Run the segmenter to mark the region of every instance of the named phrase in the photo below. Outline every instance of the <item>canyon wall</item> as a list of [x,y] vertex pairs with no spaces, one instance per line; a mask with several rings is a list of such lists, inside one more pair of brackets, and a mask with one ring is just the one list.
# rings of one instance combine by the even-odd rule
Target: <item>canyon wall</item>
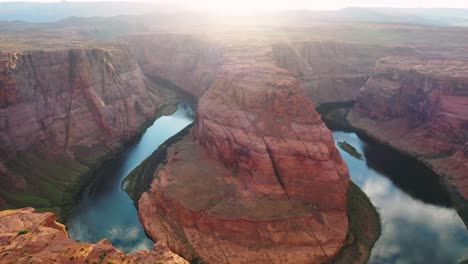
[[324,103],[329,103],[349,101],[354,101],[360,89],[372,74],[375,63],[378,59],[388,56],[393,56],[397,55],[402,56],[416,56],[421,54],[416,48],[401,46],[387,46],[372,44],[368,44],[345,42],[323,41],[279,43],[273,45],[273,56],[278,65],[287,69],[299,80],[306,94],[314,103],[317,107]]
[[352,125],[380,140],[421,160],[437,172],[448,185],[457,194],[455,200],[465,204],[468,199],[468,156],[467,152],[468,136],[468,63],[461,61],[433,60],[424,60],[400,57],[388,57],[378,61],[374,74],[361,90],[356,103],[348,118]]
[[[237,48],[225,50],[222,64],[218,69],[206,93],[200,98],[195,125],[192,132],[167,148],[166,158],[158,165],[153,164],[153,181],[149,190],[142,195],[138,202],[139,214],[145,230],[153,239],[164,242],[174,251],[188,259],[198,259],[208,263],[322,263],[336,256],[345,243],[348,230],[347,205],[347,195],[349,184],[348,170],[334,144],[331,133],[322,122],[318,113],[299,87],[298,81],[286,70],[277,67],[270,56],[271,48]],[[148,171],[147,167],[139,171]]]
[[74,241],[69,238],[64,225],[56,222],[55,216],[51,213],[36,213],[31,207],[17,210],[0,211],[0,263],[127,263],[131,264],[144,263],[189,264],[184,259],[173,253],[162,243],[157,243],[150,252],[142,251],[131,254],[126,254],[113,247],[111,243],[107,240],[102,240],[96,244],[81,243]]
[[162,34],[136,35],[130,36],[125,39],[129,44],[135,57],[143,71],[153,82],[170,83],[190,94],[195,97],[200,97],[207,90],[214,78],[218,69],[222,62],[222,58],[223,52],[220,46],[207,39],[200,36],[188,35]]
[[64,50],[9,52],[0,54],[0,194],[7,204],[14,206],[31,206],[49,208],[73,204],[73,193],[77,192],[89,173],[102,159],[119,150],[122,144],[136,136],[156,117],[158,112],[171,98],[170,93],[154,86],[147,80],[128,49],[125,45],[118,45],[105,48],[73,48]]

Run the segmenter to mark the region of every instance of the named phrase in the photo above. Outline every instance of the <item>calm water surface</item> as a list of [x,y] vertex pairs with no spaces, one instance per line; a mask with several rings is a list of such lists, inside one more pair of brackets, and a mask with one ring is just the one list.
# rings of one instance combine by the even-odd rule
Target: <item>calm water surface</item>
[[126,252],[132,252],[151,249],[154,243],[145,235],[132,200],[121,188],[121,180],[157,149],[159,145],[193,122],[193,111],[187,104],[180,104],[176,112],[169,116],[164,116],[156,120],[152,126],[147,129],[138,142],[129,147],[119,158],[109,161],[97,172],[97,179],[87,187],[82,194],[79,204],[67,224],[70,238],[84,242],[95,243],[102,239],[106,238],[110,240],[114,246]]
[[455,264],[464,259],[468,258],[468,233],[462,221],[452,207],[447,194],[440,186],[436,175],[419,164],[383,146],[373,143],[369,140],[363,141],[354,133],[334,131],[335,142],[346,141],[366,157],[362,160],[357,159],[338,147],[349,168],[352,180],[366,193],[380,214],[382,223],[382,235],[374,247],[369,263],[380,264],[424,264],[428,263],[441,264]]
[[[436,176],[426,169],[413,161],[368,140],[363,141],[354,133],[334,131],[335,142],[346,141],[366,156],[363,160],[358,160],[339,148],[349,168],[352,180],[364,190],[381,215],[382,225],[382,235],[372,252],[370,263],[377,264],[391,263],[400,264],[438,263],[449,264],[468,258],[468,236],[465,226],[452,207],[448,197],[439,184]],[[189,106],[181,104],[173,115],[159,118],[143,135],[139,141],[130,147],[117,159],[107,162],[99,172],[96,180],[88,186],[82,194],[80,203],[67,224],[71,238],[85,242],[96,242],[104,238],[108,239],[117,247],[126,252],[133,252],[144,249],[150,249],[153,243],[145,234],[139,221],[136,210],[131,199],[121,188],[121,180],[155,150],[159,145],[191,123],[193,119],[193,112]]]

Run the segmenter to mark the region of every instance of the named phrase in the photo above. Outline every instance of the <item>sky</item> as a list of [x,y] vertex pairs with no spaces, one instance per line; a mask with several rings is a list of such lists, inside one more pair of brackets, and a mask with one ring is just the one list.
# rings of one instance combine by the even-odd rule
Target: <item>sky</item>
[[[398,7],[411,8],[422,7],[427,8],[436,7],[459,8],[468,8],[468,0],[138,0],[138,2],[182,3],[199,8],[217,10],[229,10],[233,11],[241,9],[260,10],[296,9],[334,10],[347,7]],[[28,0],[31,2],[60,2],[56,0]],[[118,1],[133,2],[132,0],[102,0],[105,1]],[[68,2],[90,1],[92,0],[68,0]],[[0,0],[0,2],[13,2],[18,0]]]

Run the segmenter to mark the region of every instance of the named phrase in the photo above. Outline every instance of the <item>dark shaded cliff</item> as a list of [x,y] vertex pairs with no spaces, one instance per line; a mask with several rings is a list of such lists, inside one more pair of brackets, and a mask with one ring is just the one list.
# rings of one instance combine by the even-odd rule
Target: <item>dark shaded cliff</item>
[[34,206],[38,208],[48,208],[72,205],[74,197],[93,169],[105,158],[119,151],[124,143],[139,135],[142,131],[172,99],[171,93],[154,85],[147,80],[125,45],[116,45],[107,49],[97,48],[80,49],[76,48],[52,51],[32,51],[0,53],[0,195],[9,206]]
[[452,192],[455,202],[462,211],[462,217],[466,218],[468,194],[468,156],[467,152],[468,136],[468,63],[461,61],[437,60],[424,60],[400,57],[388,57],[379,61],[372,77],[361,90],[354,108],[348,116],[349,122],[354,126],[381,141],[409,154],[425,163],[440,175],[443,180]]

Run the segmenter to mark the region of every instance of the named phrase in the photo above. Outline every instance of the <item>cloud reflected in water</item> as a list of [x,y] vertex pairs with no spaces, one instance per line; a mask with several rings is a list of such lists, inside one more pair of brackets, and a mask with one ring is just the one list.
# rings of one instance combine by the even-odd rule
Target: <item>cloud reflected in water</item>
[[[352,180],[361,187],[368,196],[381,215],[382,227],[382,235],[374,247],[369,263],[378,264],[394,263],[398,264],[439,263],[457,263],[462,260],[468,258],[468,236],[465,226],[454,209],[425,203],[418,199],[413,198],[401,190],[384,175],[368,167],[365,160],[358,160],[340,149],[343,156],[349,167]],[[354,133],[334,132],[335,141],[345,140],[363,154],[365,144]],[[424,188],[423,181],[419,188]],[[399,164],[388,164],[393,167]]]

